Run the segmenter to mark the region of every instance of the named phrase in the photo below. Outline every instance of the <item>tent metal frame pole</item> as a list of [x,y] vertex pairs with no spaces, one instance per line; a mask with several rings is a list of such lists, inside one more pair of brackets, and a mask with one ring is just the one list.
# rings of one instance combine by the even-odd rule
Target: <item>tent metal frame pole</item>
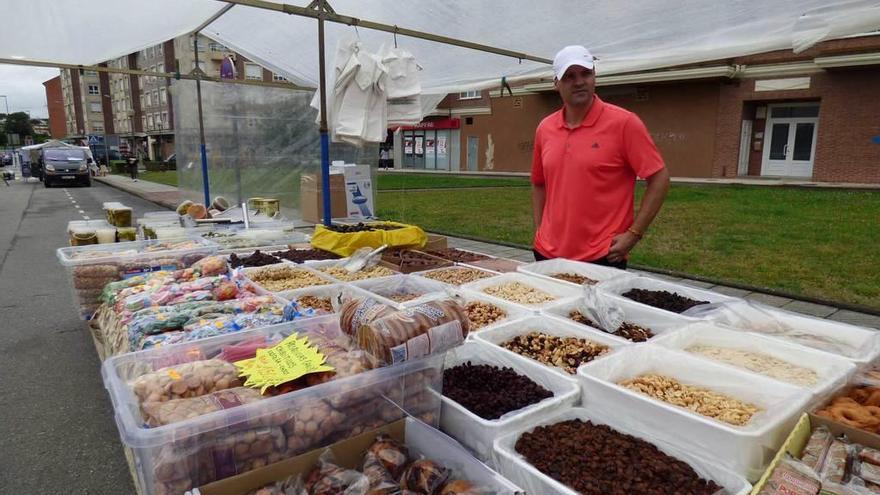
[[91,65],[81,65],[22,59],[14,59],[0,58],[0,65],[13,65],[43,67],[76,70],[84,70],[114,74],[135,75],[168,79],[191,80],[195,81],[199,80],[203,81],[251,86],[269,87],[294,90],[313,91],[314,88],[301,86],[288,82],[269,82],[239,79],[224,79],[207,75],[200,71],[193,71],[187,74],[179,73],[156,72],[133,69],[106,67]]
[[331,217],[332,210],[330,188],[329,130],[327,116],[327,98],[325,42],[324,24],[327,13],[325,0],[317,0],[317,9],[319,9],[318,22],[319,73],[320,111],[320,124],[319,129],[320,137],[323,216],[323,224],[329,227],[332,221]]
[[552,64],[552,60],[546,58],[515,51],[467,41],[454,38],[372,21],[351,16],[337,14],[326,5],[326,0],[321,0],[320,4],[324,6],[320,11],[310,7],[315,4],[314,0],[309,8],[283,3],[279,3],[262,0],[217,0],[225,3],[281,12],[293,15],[312,18],[332,22],[392,33],[396,34],[495,54],[515,58],[521,60],[527,60],[547,64]]
[[[201,88],[201,79],[196,79],[197,106],[199,130],[199,149],[203,182],[204,204],[207,209],[211,204],[210,197],[210,192],[206,146],[203,117],[202,93]],[[194,55],[195,69],[201,70],[199,65],[198,44],[199,33],[194,31],[193,36]]]

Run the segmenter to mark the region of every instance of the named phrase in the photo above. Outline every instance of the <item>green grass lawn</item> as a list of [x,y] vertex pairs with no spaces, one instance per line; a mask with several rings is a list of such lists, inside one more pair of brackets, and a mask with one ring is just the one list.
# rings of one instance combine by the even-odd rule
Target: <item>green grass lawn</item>
[[[880,192],[868,191],[861,192],[748,186],[673,185],[663,209],[646,237],[635,249],[631,259],[633,263],[789,291],[795,293],[876,307],[880,307],[880,270],[876,269],[877,249],[880,244],[880,230],[876,227],[880,208]],[[419,224],[426,229],[527,245],[532,241],[530,190],[525,188],[497,188],[476,194],[472,191],[381,192],[377,200],[380,217]]]

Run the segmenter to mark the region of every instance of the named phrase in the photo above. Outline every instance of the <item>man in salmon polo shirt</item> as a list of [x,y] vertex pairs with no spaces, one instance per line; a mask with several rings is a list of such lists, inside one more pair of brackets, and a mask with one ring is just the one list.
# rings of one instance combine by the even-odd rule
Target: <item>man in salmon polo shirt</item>
[[[536,260],[563,258],[585,261],[625,269],[629,253],[643,236],[664,202],[669,186],[669,173],[643,122],[632,112],[602,101],[595,93],[594,57],[583,46],[567,46],[558,52],[554,59],[554,84],[563,102],[563,108],[543,119],[536,131],[531,175],[533,214],[536,230],[533,250]],[[637,175],[648,182],[637,216],[634,215],[634,192]]]

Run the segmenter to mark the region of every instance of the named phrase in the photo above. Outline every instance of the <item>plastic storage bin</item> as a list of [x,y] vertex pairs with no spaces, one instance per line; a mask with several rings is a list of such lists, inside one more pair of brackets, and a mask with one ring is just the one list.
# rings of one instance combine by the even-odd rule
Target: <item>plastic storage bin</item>
[[294,231],[294,224],[279,223],[268,226],[262,225],[258,227],[248,229],[238,228],[211,231],[202,235],[203,238],[212,240],[218,244],[223,251],[247,248],[260,248],[264,246],[276,246],[307,242],[309,237],[303,233]]
[[[606,417],[620,417],[620,422],[687,451],[715,459],[752,481],[759,477],[767,463],[771,460],[811,398],[808,390],[702,359],[689,354],[649,344],[644,346],[630,346],[622,352],[579,369],[578,376],[581,382],[583,407]],[[672,378],[682,383],[705,388],[755,405],[762,409],[745,426],[734,426],[625,388],[617,383],[643,374],[658,374]]]
[[[463,285],[462,288],[483,293],[490,298],[517,305],[528,310],[537,310],[564,299],[580,295],[580,289],[571,285],[519,273],[506,273],[498,276],[479,280]],[[486,293],[484,289],[510,283],[519,283],[544,292],[555,298],[553,300],[534,304],[521,303],[494,295]]]
[[344,263],[349,258],[342,258],[344,259],[315,261],[306,264],[311,268],[319,271],[327,276],[332,278],[334,281],[343,283],[350,282],[354,282],[359,280],[376,279],[400,274],[392,268],[377,265],[373,268],[383,269],[383,274],[386,270],[391,275],[371,276],[366,276],[365,273],[357,272],[352,274],[336,275],[327,272],[327,271]]
[[[367,292],[376,300],[390,306],[404,308],[417,305],[430,300],[449,297],[450,286],[442,283],[408,275],[397,275],[382,278],[363,280],[351,283],[351,285]],[[412,295],[417,296],[410,299],[401,299]]]
[[453,274],[456,272],[465,272],[472,271],[481,273],[484,276],[481,278],[488,278],[498,275],[499,273],[484,269],[460,265],[455,265],[457,266],[444,267],[412,273],[413,275],[435,281],[458,287],[476,280],[467,281],[462,283],[454,283],[432,278],[432,274],[444,273]]
[[68,273],[74,292],[74,300],[83,319],[89,319],[99,305],[98,297],[107,283],[143,273],[161,270],[174,270],[187,267],[202,258],[215,253],[218,249],[215,243],[198,238],[189,238],[176,241],[168,241],[154,240],[106,244],[78,247],[59,248],[56,253],[60,263],[68,269]]
[[[694,320],[673,313],[646,306],[624,298],[612,298],[599,292],[595,296],[609,306],[622,310],[624,321],[649,329],[656,335],[646,342],[651,342],[660,336],[672,333],[692,322]],[[583,307],[586,303],[584,298],[579,297],[561,301],[556,304],[550,305],[542,309],[542,313],[558,317],[588,328],[595,328],[574,321],[569,318],[570,311],[578,310],[589,318]],[[615,338],[623,342],[631,342],[630,340],[608,333],[609,337]]]
[[738,300],[736,298],[705,290],[646,277],[635,277],[610,280],[600,285],[599,290],[617,298],[633,302],[647,308],[652,308],[658,311],[664,311],[671,314],[678,314],[634,301],[621,294],[635,288],[649,290],[674,292],[698,301],[707,301],[711,303],[718,303]]
[[80,246],[96,244],[100,243],[104,244],[116,242],[116,228],[108,223],[106,220],[78,220],[68,222],[67,230],[69,237],[69,242],[70,246]]
[[116,227],[131,227],[133,219],[133,211],[131,207],[126,206],[119,202],[103,202],[102,207],[108,223]]
[[762,353],[814,372],[817,376],[815,384],[794,383],[721,361],[716,361],[709,357],[695,353],[691,354],[702,359],[706,359],[780,381],[809,389],[813,394],[812,403],[822,401],[834,391],[846,384],[856,371],[856,366],[850,361],[844,358],[757,334],[749,334],[725,328],[716,324],[705,322],[696,322],[678,331],[653,339],[654,344],[688,353],[686,349],[695,345],[703,345]]
[[[339,302],[345,288],[344,284],[332,284],[328,285],[324,285],[284,291],[275,293],[276,296],[288,302],[293,302],[304,296],[311,296],[324,299],[329,299],[332,307],[332,313],[338,312],[339,306]],[[327,313],[322,310],[318,310],[318,315]]]
[[880,355],[880,332],[872,329],[824,319],[815,318],[758,304],[751,301],[738,300],[701,310],[698,315],[710,321],[723,324],[734,329],[753,332],[847,358],[860,366],[875,361]]
[[[503,323],[493,328],[481,331],[476,334],[475,340],[491,344],[505,352],[526,359],[530,359],[503,348],[502,344],[518,336],[527,334],[534,331],[560,337],[574,337],[591,341],[608,346],[610,350],[603,355],[581,366],[588,366],[613,354],[630,345],[627,341],[622,341],[598,330],[555,317],[543,315],[534,315]],[[565,373],[561,368],[551,367]],[[550,366],[539,362],[543,366]]]
[[[136,481],[141,493],[160,494],[181,494],[195,486],[199,486],[285,458],[297,455],[399,419],[407,413],[436,426],[441,402],[431,390],[442,386],[443,355],[430,356],[393,366],[373,370],[242,405],[222,403],[227,408],[178,422],[152,428],[145,427],[140,405],[131,380],[168,366],[202,359],[223,358],[231,346],[261,342],[274,343],[293,333],[308,336],[333,336],[341,334],[335,316],[331,315],[117,356],[104,361],[102,375],[114,407],[116,421],[122,441],[132,452]],[[258,452],[248,447],[255,438],[262,441]]]
[[593,280],[598,283],[619,278],[632,278],[636,276],[624,270],[583,262],[561,258],[545,260],[520,266],[516,271],[558,282],[568,284],[579,287],[582,285],[560,279],[554,278],[553,275],[561,273],[571,273],[583,276]]
[[499,300],[494,299],[483,293],[465,289],[459,289],[456,293],[456,298],[466,307],[473,302],[481,302],[495,306],[504,312],[505,316],[492,323],[479,328],[475,328],[471,319],[471,324],[467,339],[474,340],[476,334],[496,327],[508,322],[530,315],[534,313],[517,305]]
[[488,420],[480,417],[448,397],[443,396],[440,423],[441,429],[470,449],[481,461],[491,461],[494,440],[531,422],[536,421],[576,404],[579,398],[580,392],[577,382],[563,373],[540,365],[532,361],[508,354],[489,344],[478,342],[470,342],[446,352],[445,369],[467,362],[512,368],[516,373],[527,377],[553,393],[553,397],[545,399],[540,402],[506,414],[495,420]]
[[745,479],[715,462],[676,447],[645,432],[613,417],[604,418],[598,414],[579,408],[573,408],[533,423],[497,440],[494,447],[495,466],[501,474],[520,486],[529,494],[579,495],[575,491],[541,472],[523,458],[515,449],[516,442],[523,433],[532,431],[539,426],[550,425],[569,420],[577,419],[598,424],[605,424],[621,433],[627,434],[652,443],[666,454],[685,462],[693,468],[696,473],[704,479],[711,479],[724,488],[727,495],[747,495],[752,487]]
[[[267,291],[273,293],[310,287],[320,286],[335,283],[334,279],[305,265],[292,263],[282,259],[279,263],[257,267],[249,267],[240,269],[243,274],[251,280],[254,284]],[[282,271],[293,274],[311,275],[310,279],[315,279],[315,283],[308,284],[306,279],[299,280],[291,278],[290,286],[279,290],[275,286],[267,284],[264,280],[262,283],[258,274],[274,272],[275,271]],[[297,284],[307,284],[297,286]]]

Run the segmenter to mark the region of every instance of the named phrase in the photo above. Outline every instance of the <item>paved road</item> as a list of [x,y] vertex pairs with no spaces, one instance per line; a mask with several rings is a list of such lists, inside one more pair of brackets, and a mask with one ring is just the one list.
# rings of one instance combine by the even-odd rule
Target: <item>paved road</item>
[[56,260],[55,249],[66,244],[66,223],[84,217],[101,218],[103,201],[121,201],[134,208],[138,216],[159,207],[125,193],[97,183],[91,188],[44,188],[41,183],[17,181],[9,187],[0,186],[0,367],[0,495],[95,494],[130,494],[134,491],[113,417],[111,404],[100,377],[100,365],[85,323],[77,320],[66,272]]

